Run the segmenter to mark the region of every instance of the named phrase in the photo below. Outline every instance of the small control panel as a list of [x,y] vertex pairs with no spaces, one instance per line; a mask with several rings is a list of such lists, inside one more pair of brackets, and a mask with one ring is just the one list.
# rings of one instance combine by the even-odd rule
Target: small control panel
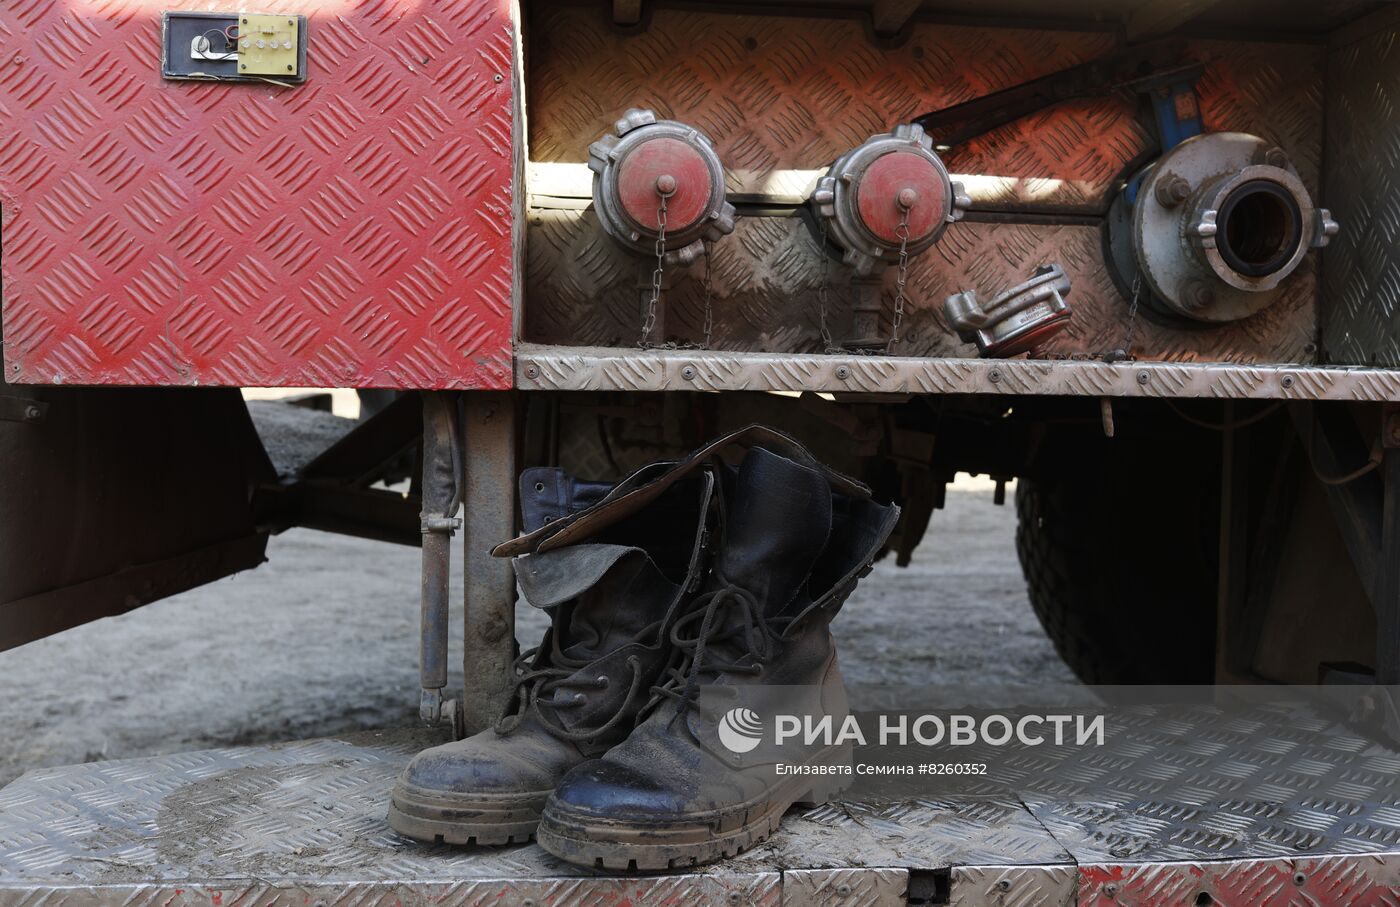
[[305,16],[263,14],[246,12],[230,13],[184,12],[168,11],[163,16],[163,74],[164,78],[227,81],[265,81],[300,83],[306,78],[307,39]]

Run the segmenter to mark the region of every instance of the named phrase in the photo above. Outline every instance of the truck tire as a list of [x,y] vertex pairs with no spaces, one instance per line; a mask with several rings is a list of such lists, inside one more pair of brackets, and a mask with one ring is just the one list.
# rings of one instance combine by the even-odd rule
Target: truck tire
[[1207,509],[1216,506],[1210,484],[1176,472],[1179,481],[1162,480],[1174,473],[1140,468],[1121,471],[1106,463],[1106,468],[1048,480],[1019,480],[1016,495],[1018,515],[1017,547],[1032,607],[1063,660],[1087,684],[1210,684],[1214,676],[1217,523]]

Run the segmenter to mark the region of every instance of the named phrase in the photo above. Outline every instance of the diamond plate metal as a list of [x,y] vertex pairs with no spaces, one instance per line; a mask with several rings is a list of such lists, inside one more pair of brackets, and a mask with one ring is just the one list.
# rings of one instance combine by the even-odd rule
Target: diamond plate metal
[[[922,112],[969,99],[1095,57],[1112,45],[1107,33],[1038,31],[915,24],[909,41],[894,48],[876,47],[854,19],[714,15],[658,8],[642,33],[626,34],[612,28],[603,10],[550,5],[531,18],[531,157],[536,177],[580,160],[589,142],[627,107],[641,105],[694,124],[710,136],[730,172],[730,191],[750,200],[801,193],[803,178],[869,137]],[[911,306],[899,355],[967,358],[976,352],[947,332],[940,309],[945,296],[969,288],[993,294],[1023,281],[1038,264],[1062,262],[1074,282],[1072,327],[1046,345],[1044,355],[1105,352],[1123,345],[1128,308],[1104,270],[1099,231],[1095,227],[962,223],[910,266]],[[948,155],[949,169],[969,180],[982,207],[1098,214],[1105,211],[1116,181],[1153,143],[1131,98],[1072,103],[1003,128]],[[574,199],[537,200],[530,213],[523,337],[533,343],[630,347],[637,339],[639,263],[600,233],[592,214]],[[742,217],[734,234],[714,246],[715,349],[797,353],[821,350],[816,293],[821,271],[814,241],[796,218]],[[1190,51],[1208,64],[1200,95],[1209,127],[1259,133],[1289,152],[1312,192],[1317,188],[1322,136],[1321,48],[1199,41]],[[1133,347],[1139,357],[1180,361],[1305,362],[1315,355],[1315,272],[1310,261],[1279,304],[1247,322],[1206,331],[1137,321]],[[703,264],[674,272],[665,300],[668,333],[691,343],[703,337]],[[832,267],[834,300],[849,292],[844,269]],[[849,320],[848,304],[836,301],[833,314],[838,338]],[[894,272],[885,275],[886,311],[893,311]],[[543,192],[561,194],[557,179],[550,178]]]
[[1400,144],[1395,105],[1400,98],[1400,15],[1392,8],[1373,15],[1338,34],[1327,60],[1327,127],[1326,202],[1344,228],[1324,252],[1322,327],[1323,351],[1331,362],[1400,367],[1400,257],[1393,239],[1400,228]]
[[394,731],[286,744],[226,749],[34,771],[0,791],[0,906],[69,903],[165,904],[399,904],[443,899],[462,904],[701,905],[864,905],[903,904],[908,868],[971,863],[1007,849],[1067,864],[1069,859],[1024,807],[1009,798],[829,805],[787,818],[781,834],[744,855],[699,873],[645,877],[610,877],[561,863],[536,846],[505,848],[430,847],[399,837],[383,821],[388,791],[410,756],[436,740],[425,731]]
[[791,870],[783,874],[783,907],[804,907],[811,904],[822,904],[834,907],[904,907],[907,903],[908,871],[903,869],[858,870],[852,869],[825,869],[821,870]]
[[1080,905],[1117,905],[1121,907],[1158,907],[1165,904],[1250,905],[1254,907],[1287,907],[1321,905],[1328,907],[1395,907],[1400,904],[1400,853],[1380,853],[1361,856],[1336,856],[1317,858],[1123,865],[1091,865],[1082,867],[1078,896]]
[[[8,126],[0,136],[0,206],[3,210],[4,354],[7,379],[29,383],[276,385],[501,388],[510,384],[513,31],[506,0],[393,0],[362,4],[307,4],[270,0],[259,11],[308,14],[309,81],[298,87],[161,80],[160,5],[124,0],[15,0],[0,7],[0,107]],[[238,4],[221,0],[200,8],[238,10]]]
[[900,394],[991,394],[1238,399],[1336,400],[1362,402],[1400,402],[1400,371],[1362,368],[1134,362],[1113,364],[1079,360],[996,360],[705,352],[690,350],[634,350],[521,345],[517,352],[517,387],[534,390],[709,390],[849,391]]
[[[908,278],[910,292],[897,355],[975,359],[977,350],[948,329],[941,306],[946,296],[969,288],[990,297],[1024,281],[1044,262],[1060,262],[1073,284],[1070,301],[1074,314],[1066,329],[1043,344],[1036,355],[1046,357],[1104,353],[1124,346],[1129,310],[1104,268],[1100,232],[1096,227],[961,223],[953,226],[930,252],[911,259]],[[635,345],[640,325],[639,269],[646,266],[600,231],[592,211],[535,208],[530,212],[531,240],[527,250],[525,337],[542,344],[623,347]],[[712,349],[809,354],[823,350],[817,295],[822,269],[815,242],[799,218],[740,218],[732,235],[713,245],[712,303],[715,321]],[[1134,325],[1132,347],[1139,358],[1194,362],[1308,362],[1314,358],[1314,260],[1308,257],[1285,287],[1280,301],[1247,321],[1202,330],[1199,326],[1157,324],[1140,314]],[[662,303],[668,334],[696,343],[704,336],[705,262],[673,273]],[[845,269],[833,264],[830,321],[835,337],[849,336],[853,295]],[[896,271],[883,273],[886,322],[894,307]]]
[[[1400,849],[1400,787],[1392,782],[1400,765],[1398,754],[1299,706],[1273,706],[1243,715],[1202,707],[1187,712],[1144,706],[1115,713],[1112,738],[1091,756],[1060,763],[1048,750],[1037,765],[1024,765],[1023,800],[1039,821],[1081,863],[1148,863],[1384,852]],[[1073,798],[1063,795],[1070,785],[1077,791]]]
[[1055,866],[1023,866],[961,866],[952,868],[950,883],[950,907],[1076,907],[1078,880],[1077,869],[1073,865]]
[[[0,791],[0,905],[73,904],[398,904],[440,900],[473,905],[573,904],[858,905],[903,903],[912,870],[949,870],[951,903],[960,907],[1051,907],[1078,904],[1187,905],[1203,890],[1223,904],[1391,905],[1400,886],[1400,799],[1387,792],[1400,765],[1395,755],[1296,705],[1280,705],[1265,713],[1226,716],[1208,706],[1173,712],[1142,705],[1103,749],[1043,751],[1003,766],[1031,806],[1005,795],[837,802],[786,817],[780,833],[751,852],[705,871],[664,876],[609,877],[560,863],[535,846],[504,848],[428,847],[396,836],[382,819],[388,790],[408,757],[436,739],[421,730],[368,733],[300,743],[236,748],[34,771]],[[1085,787],[1101,796],[1086,803]]]

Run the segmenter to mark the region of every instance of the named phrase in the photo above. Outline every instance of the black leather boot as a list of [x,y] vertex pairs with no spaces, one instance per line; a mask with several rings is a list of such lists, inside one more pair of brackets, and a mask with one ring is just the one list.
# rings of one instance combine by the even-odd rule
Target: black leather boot
[[669,628],[690,602],[703,572],[707,521],[715,483],[712,471],[704,471],[670,487],[652,508],[626,515],[575,544],[539,552],[540,543],[607,493],[609,486],[574,482],[556,470],[530,470],[521,477],[521,499],[527,527],[538,533],[515,562],[518,583],[528,603],[551,612],[552,624],[540,646],[518,657],[511,707],[496,726],[468,738],[425,750],[410,762],[394,788],[388,822],[409,838],[458,844],[503,844],[527,841],[533,834],[546,798],[569,768],[610,748],[627,736],[671,656]]
[[742,852],[767,837],[793,803],[824,796],[840,776],[779,774],[777,765],[850,765],[850,745],[796,739],[777,745],[770,708],[814,718],[831,717],[838,728],[849,711],[828,623],[886,542],[899,510],[873,502],[864,488],[819,466],[795,441],[752,428],[736,440],[763,444],[749,449],[737,470],[724,470],[721,541],[703,593],[670,632],[679,657],[656,690],[645,719],[622,744],[568,772],[548,802],[537,836],[547,851],[578,865],[611,869],[656,870],[695,865]]

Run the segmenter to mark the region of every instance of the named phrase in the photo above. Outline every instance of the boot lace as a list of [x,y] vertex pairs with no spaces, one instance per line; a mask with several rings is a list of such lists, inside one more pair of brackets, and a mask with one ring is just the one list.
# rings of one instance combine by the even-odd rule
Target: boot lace
[[[698,697],[702,678],[726,673],[757,675],[777,648],[786,619],[764,618],[759,602],[751,592],[726,580],[724,586],[696,597],[694,610],[674,623],[670,632],[670,641],[681,657],[663,673],[663,682],[652,688],[648,711],[667,699],[679,702],[673,721],[685,713]],[[717,655],[714,645],[736,640],[741,659],[751,655],[753,660],[727,660]],[[698,621],[699,626],[693,635],[686,635]]]
[[610,682],[606,675],[595,678],[575,678],[571,676],[587,662],[576,662],[572,664],[554,647],[551,660],[561,664],[531,667],[543,645],[522,652],[514,662],[514,678],[510,701],[520,704],[519,708],[499,719],[495,726],[496,734],[507,735],[517,729],[527,716],[533,715],[547,732],[559,739],[575,743],[589,741],[610,731],[620,722],[640,689],[643,677],[643,668],[637,656],[630,656],[627,661],[632,677],[627,694],[612,717],[597,727],[569,730],[548,717],[540,704],[543,699],[552,710],[578,708],[588,701],[581,693],[558,702],[550,698],[556,690],[569,688],[604,689]]

